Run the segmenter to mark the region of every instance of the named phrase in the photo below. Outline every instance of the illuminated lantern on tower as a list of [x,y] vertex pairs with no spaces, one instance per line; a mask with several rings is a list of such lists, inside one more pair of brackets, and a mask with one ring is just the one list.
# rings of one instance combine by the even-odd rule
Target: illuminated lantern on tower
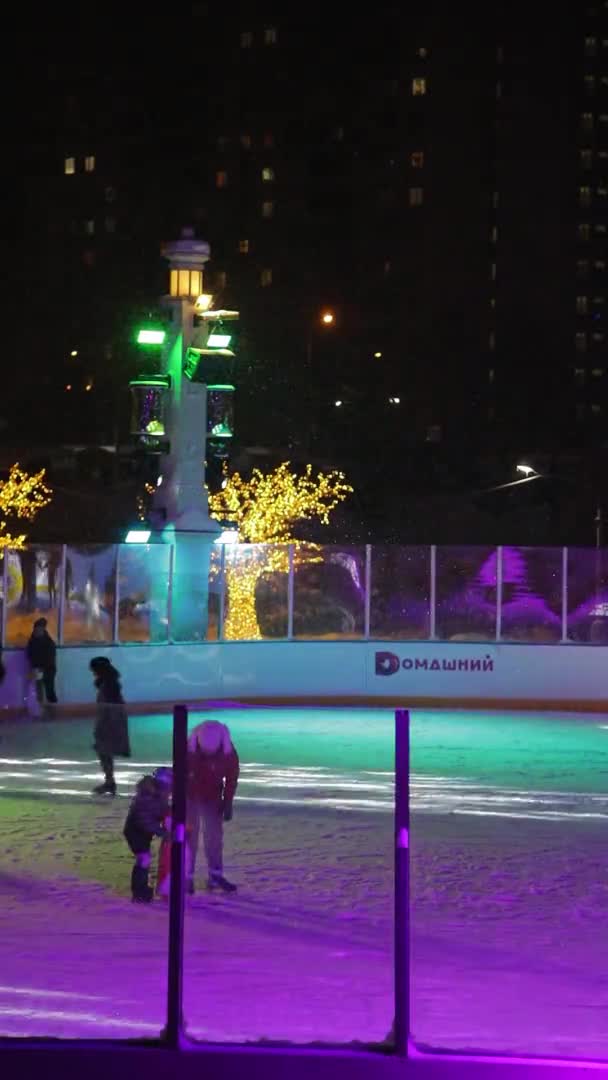
[[131,382],[132,410],[132,435],[142,448],[160,454],[158,484],[154,495],[151,525],[161,540],[175,545],[171,621],[174,641],[202,641],[207,633],[208,577],[212,546],[220,531],[218,523],[210,517],[205,482],[205,463],[208,456],[226,456],[225,448],[234,432],[233,404],[235,352],[230,349],[239,312],[212,309],[212,297],[203,293],[203,267],[209,257],[209,244],[195,238],[192,229],[184,229],[179,240],[163,245],[162,253],[169,263],[169,293],[161,300],[168,317],[161,328],[155,324],[140,330],[138,340],[145,352],[148,371]]

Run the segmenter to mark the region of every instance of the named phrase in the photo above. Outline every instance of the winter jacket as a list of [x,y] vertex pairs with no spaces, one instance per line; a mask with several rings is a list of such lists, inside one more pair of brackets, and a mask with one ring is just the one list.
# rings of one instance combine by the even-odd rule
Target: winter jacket
[[230,808],[236,791],[239,774],[239,759],[236,749],[232,746],[227,754],[222,748],[211,754],[205,753],[198,747],[188,753],[188,798],[194,800],[207,803],[216,803]]
[[117,677],[105,677],[96,681],[98,692],[97,696],[96,723],[94,731],[94,747],[99,755],[130,757],[131,752],[130,747],[128,727],[128,717],[119,682]]
[[28,642],[26,649],[27,656],[32,669],[39,669],[46,672],[56,672],[56,644],[46,630],[40,635],[32,634]]
[[132,801],[128,812],[123,832],[126,839],[133,850],[146,850],[153,836],[165,836],[164,821],[168,814],[169,806],[166,786],[161,785],[151,776],[145,776],[137,783],[135,796]]

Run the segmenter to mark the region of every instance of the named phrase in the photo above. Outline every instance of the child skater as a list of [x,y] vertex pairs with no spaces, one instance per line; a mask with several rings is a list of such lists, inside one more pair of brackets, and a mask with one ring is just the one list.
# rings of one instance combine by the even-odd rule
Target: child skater
[[135,858],[131,879],[132,902],[147,903],[152,901],[154,893],[148,881],[151,858],[150,850],[154,836],[164,838],[166,834],[164,823],[168,813],[172,778],[172,769],[160,766],[152,775],[145,775],[137,784],[135,796],[131,802],[123,832],[128,845]]
[[[163,821],[163,826],[165,833],[161,841],[158,857],[158,865],[156,881],[156,895],[165,900],[169,900],[171,881],[172,819],[172,807],[168,804],[166,816]],[[185,869],[186,879],[189,881],[191,852],[190,845],[190,828],[186,825],[185,836]]]

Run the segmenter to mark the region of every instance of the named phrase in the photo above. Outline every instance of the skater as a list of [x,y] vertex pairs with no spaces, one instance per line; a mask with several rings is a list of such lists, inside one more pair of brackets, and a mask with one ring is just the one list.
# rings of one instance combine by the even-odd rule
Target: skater
[[[164,900],[168,900],[170,895],[171,875],[172,823],[172,809],[169,805],[163,823],[165,834],[159,847],[156,881],[156,894]],[[186,826],[185,839],[185,859],[184,864],[186,880],[189,880],[190,872],[190,830]],[[170,778],[169,782],[172,787],[172,769],[168,766],[164,771]]]
[[200,830],[202,826],[208,872],[207,889],[212,890],[217,887],[226,892],[233,892],[237,888],[223,876],[223,821],[231,821],[233,801],[237,786],[239,773],[239,759],[226,725],[214,720],[206,720],[193,730],[188,741],[188,825],[190,829],[191,854],[187,886],[189,894],[194,893],[194,879],[196,859]]
[[107,794],[113,797],[116,793],[116,785],[114,775],[114,756],[131,757],[128,728],[128,719],[121,688],[119,673],[107,658],[102,656],[91,659],[90,666],[97,691],[97,715],[94,733],[94,744],[104,775],[104,782],[94,789],[94,794]]
[[47,630],[47,620],[42,616],[34,622],[33,629],[26,648],[26,653],[36,685],[36,694],[44,715],[48,716],[50,712],[49,706],[54,706],[58,703],[55,688],[56,666],[56,644]]
[[123,832],[128,845],[135,858],[131,876],[131,889],[133,902],[148,903],[153,900],[153,890],[148,881],[151,858],[151,845],[153,838],[157,836],[164,839],[167,835],[164,823],[169,811],[169,802],[172,779],[172,769],[160,766],[152,775],[146,775],[137,783],[135,796],[130,805]]

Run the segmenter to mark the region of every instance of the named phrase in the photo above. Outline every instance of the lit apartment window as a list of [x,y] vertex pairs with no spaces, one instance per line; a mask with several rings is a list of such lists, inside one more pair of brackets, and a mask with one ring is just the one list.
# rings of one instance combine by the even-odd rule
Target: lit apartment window
[[597,51],[597,38],[593,36],[586,36],[585,39],[585,56],[595,56]]
[[586,94],[593,94],[595,91],[595,85],[596,81],[594,76],[590,75],[586,75],[584,78],[584,86]]
[[582,169],[591,169],[593,162],[593,152],[589,149],[584,149],[580,151],[580,161]]
[[262,180],[265,182],[273,182],[275,179],[275,170],[271,167],[267,166],[262,169]]
[[275,144],[274,135],[270,132],[265,132],[263,138],[263,146],[266,148],[273,148]]
[[591,188],[587,186],[579,187],[578,193],[579,201],[579,205],[583,207],[589,207],[591,204]]
[[425,77],[414,77],[412,80],[412,96],[424,96],[427,91],[427,82]]
[[606,198],[608,195],[608,188],[603,185],[599,185],[596,192],[598,197],[602,198]]
[[592,113],[586,112],[581,115],[581,126],[584,131],[589,132],[593,131],[594,125],[594,118]]
[[607,124],[608,122],[608,113],[602,113],[600,114],[599,115],[599,122],[603,124]]
[[491,368],[488,371],[488,381],[491,385],[494,381],[495,377],[495,369]]
[[343,141],[345,134],[345,130],[343,126],[339,126],[335,130],[334,135],[335,141]]
[[72,175],[76,172],[75,164],[76,166],[75,157],[66,157],[64,160],[64,175]]
[[427,48],[423,47],[421,47],[417,49],[417,56],[422,59],[426,59],[428,56],[428,52]]
[[496,307],[496,299],[495,297],[491,297],[489,301],[489,304],[491,309],[495,309]]
[[604,369],[602,368],[596,368],[592,369],[592,375],[597,378],[603,377],[604,373]]
[[241,48],[250,48],[253,44],[253,33],[250,31],[241,32],[240,39]]
[[85,234],[90,236],[95,234],[95,222],[93,219],[85,220],[84,226],[84,230]]
[[597,415],[601,413],[601,405],[596,403],[592,403],[591,407],[591,411],[593,415]]
[[596,224],[594,227],[594,233],[598,235],[606,235],[607,230],[606,225],[602,224]]
[[593,269],[596,271],[601,272],[605,271],[606,267],[606,261],[599,259],[601,260],[595,260],[593,264]]
[[593,343],[600,344],[604,343],[605,339],[605,334],[602,332],[593,332],[592,336]]
[[421,187],[411,187],[409,190],[409,203],[410,207],[417,207],[422,205],[424,200],[424,189]]
[[580,224],[577,228],[577,235],[579,240],[584,242],[590,240],[591,233],[590,224]]
[[262,204],[262,217],[266,219],[272,218],[274,214],[274,201],[264,201]]
[[598,158],[603,161],[604,161],[608,160],[608,151],[604,150],[598,150]]
[[216,271],[216,290],[220,291],[225,289],[227,285],[227,271]]
[[419,150],[412,152],[410,159],[411,166],[414,168],[422,168],[424,165],[424,151]]
[[603,306],[605,303],[605,297],[603,296],[594,296],[592,300],[593,305],[596,306]]
[[95,170],[96,160],[94,155],[87,155],[84,159],[84,164],[85,172],[92,172]]
[[490,278],[493,282],[494,281],[496,280],[497,272],[497,267],[495,262],[490,263]]
[[216,184],[216,188],[221,189],[225,188],[227,185],[228,176],[226,171],[221,170],[216,172],[216,179],[215,177]]
[[239,242],[239,251],[241,254],[245,254],[249,253],[249,239],[241,239]]
[[498,231],[496,226],[493,226],[490,233],[490,239],[491,243],[495,244],[497,243],[498,235]]
[[588,296],[576,296],[576,310],[577,314],[584,315],[588,313]]
[[104,225],[105,231],[109,234],[113,234],[116,230],[116,219],[113,217],[106,217]]
[[251,135],[247,134],[243,134],[240,138],[241,146],[245,149],[251,149],[252,143],[252,139]]
[[496,88],[495,92],[497,100],[501,99],[502,95],[502,83],[499,79],[496,84]]
[[586,352],[587,348],[587,336],[585,332],[577,332],[575,336],[575,343],[576,351],[581,353]]
[[267,27],[264,32],[264,41],[265,45],[273,45],[277,43],[277,31],[275,27]]
[[273,274],[272,273],[272,269],[266,268],[261,271],[260,284],[264,287],[270,286],[272,283]]

